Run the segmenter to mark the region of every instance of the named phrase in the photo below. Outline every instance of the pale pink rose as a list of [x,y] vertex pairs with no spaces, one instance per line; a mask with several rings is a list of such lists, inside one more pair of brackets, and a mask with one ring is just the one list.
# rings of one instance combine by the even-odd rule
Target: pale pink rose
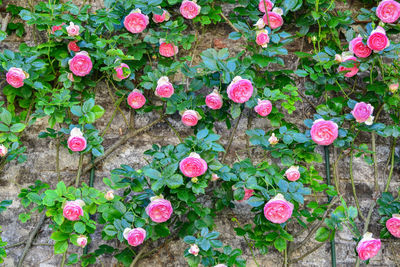
[[109,192],[108,190],[104,196],[106,200],[110,201],[114,199],[114,191],[110,190]]
[[78,42],[76,41],[70,41],[68,44],[68,49],[69,51],[78,52],[80,51],[80,47],[76,44]]
[[[264,23],[270,27],[271,29],[275,29],[281,27],[283,24],[283,19],[281,15],[277,13],[272,11],[273,12],[269,12],[265,14],[264,13],[263,19]],[[268,22],[269,19],[269,24]]]
[[220,178],[217,174],[213,173],[211,179],[211,181],[216,181]]
[[66,27],[67,32],[70,37],[79,35],[80,28],[77,24],[76,26],[73,22],[70,22],[70,25]]
[[245,193],[244,197],[241,201],[240,199],[240,202],[248,200],[252,195],[253,195],[254,191],[253,189],[248,189],[246,188],[244,189]]
[[259,3],[258,8],[260,12],[264,13],[266,12],[265,7],[265,3],[267,7],[267,11],[271,11],[274,5],[270,0],[260,0]]
[[164,76],[158,80],[156,89],[155,94],[155,95],[159,97],[170,98],[174,93],[174,88],[172,84],[169,81],[168,77]]
[[60,25],[56,26],[52,26],[51,30],[52,34],[53,34],[57,31],[62,29],[62,25],[63,26],[67,24],[63,23]]
[[72,129],[70,133],[70,136],[67,141],[68,147],[71,151],[78,152],[85,150],[85,149],[87,145],[86,139],[84,138],[83,134],[80,129],[75,127],[75,128]]
[[8,152],[7,146],[6,148],[5,146],[1,144],[0,147],[0,157],[2,157],[6,156],[6,155]]
[[357,64],[358,62],[356,57],[352,56],[346,56],[348,57],[344,57],[342,62],[348,61],[350,60],[355,62],[353,67],[349,68],[350,67],[339,66],[338,71],[341,72],[347,72],[343,75],[346,77],[352,77],[357,74],[359,70],[357,66]]
[[389,91],[394,94],[395,93],[396,93],[399,87],[399,83],[393,83],[389,85]]
[[378,18],[380,18],[382,22],[387,23],[392,23],[396,21],[400,16],[400,5],[397,1],[391,0],[384,0],[379,3],[379,4],[376,10],[376,14]]
[[270,37],[269,39],[268,31],[266,30],[259,30],[261,31],[257,31],[256,39],[256,43],[264,48],[266,48],[267,47],[269,42],[270,42]]
[[191,245],[191,246],[188,251],[189,253],[195,256],[197,256],[200,250],[198,246],[195,244]]
[[390,42],[387,36],[386,35],[386,31],[380,26],[379,26],[374,30],[373,30],[367,40],[367,44],[369,48],[373,50],[374,52],[378,52],[381,51],[390,46]]
[[68,220],[72,221],[76,221],[80,219],[80,218],[78,217],[83,216],[83,211],[82,207],[84,204],[85,203],[81,200],[77,200],[73,201],[67,201],[63,209],[63,216]]
[[[117,67],[115,67],[115,71],[114,78],[115,80],[120,81],[129,77],[130,75],[130,68],[127,64],[123,63],[122,63]],[[126,75],[124,75],[124,70],[125,72]]]
[[386,227],[388,230],[394,237],[399,238],[400,238],[400,215],[398,214],[393,214],[391,219],[390,217],[390,219],[386,221]]
[[134,33],[140,33],[145,30],[148,24],[149,24],[149,20],[148,16],[141,13],[140,9],[137,9],[132,11],[129,15],[125,17],[124,22],[123,22],[125,27],[129,32]]
[[260,30],[264,28],[266,26],[262,18],[261,18],[256,22],[258,23],[254,24],[255,27]]
[[88,241],[86,236],[85,235],[81,235],[77,238],[77,242],[78,246],[79,246],[83,248],[86,246]]
[[222,97],[217,90],[214,90],[214,91],[206,96],[205,101],[206,104],[210,109],[217,110],[221,108],[223,104],[223,100]]
[[181,5],[180,8],[180,12],[184,18],[188,19],[192,19],[199,15],[201,8],[202,7],[198,5],[197,6],[196,1],[183,0]]
[[160,198],[155,198],[157,199],[152,200],[145,210],[147,214],[153,222],[161,223],[166,221],[170,218],[172,213],[173,213],[173,209],[171,204],[168,200]]
[[359,257],[362,260],[367,260],[377,255],[381,247],[381,240],[372,238],[372,233],[366,232],[363,237],[358,244],[356,249]]
[[228,267],[224,264],[218,264],[213,267]]
[[356,104],[351,112],[351,113],[354,117],[358,123],[362,123],[367,121],[371,116],[373,113],[374,108],[371,104],[363,103],[365,102],[360,102]]
[[349,50],[354,53],[357,57],[364,58],[368,57],[372,52],[372,51],[368,46],[363,43],[362,38],[363,37],[359,36],[350,41],[349,46]]
[[162,41],[161,43],[160,41],[159,54],[165,57],[172,57],[179,52],[178,47],[176,46],[172,43],[167,43]]
[[272,146],[277,144],[279,141],[277,137],[276,137],[274,133],[273,132],[271,136],[268,140],[269,142]]
[[272,109],[272,103],[268,100],[262,100],[258,99],[258,103],[257,106],[254,107],[255,112],[259,114],[259,115],[264,117],[269,115],[271,113]]
[[142,107],[146,102],[146,100],[143,94],[139,90],[135,89],[128,95],[127,101],[130,106],[134,109],[138,109]]
[[198,121],[202,118],[198,112],[194,110],[185,110],[182,115],[181,120],[184,125],[189,126],[193,126],[197,125]]
[[289,181],[297,181],[300,177],[299,166],[291,166],[290,168],[286,170],[285,175]]
[[293,210],[294,206],[293,204],[285,199],[283,195],[279,194],[278,194],[273,198],[271,199],[265,204],[264,209],[264,214],[265,218],[273,223],[278,223],[280,224],[286,222],[292,215]]
[[208,167],[208,166],[205,160],[200,157],[201,156],[196,153],[191,153],[190,155],[182,160],[181,161],[179,165],[180,171],[187,177],[197,177],[202,175],[207,171]]
[[83,51],[76,53],[74,57],[68,62],[69,64],[69,68],[75,76],[85,76],[90,73],[91,70],[93,66],[92,63],[91,58],[90,58],[88,53],[84,51]]
[[143,242],[146,237],[146,230],[142,228],[138,227],[139,228],[132,228],[134,229],[129,228],[125,228],[123,233],[123,237],[127,240],[129,245],[134,246],[138,246],[143,243]]
[[15,88],[19,88],[23,86],[24,84],[24,79],[28,78],[30,76],[20,68],[12,67],[8,70],[8,71],[6,75],[6,80],[11,86]]
[[68,73],[67,76],[68,79],[72,82],[74,82],[74,77],[72,73]]
[[168,11],[164,10],[163,9],[163,14],[161,15],[155,14],[154,13],[152,18],[155,23],[161,23],[165,21],[168,21],[170,19],[170,15]]
[[328,120],[327,121],[323,119],[317,119],[319,120],[315,120],[313,124],[310,132],[312,140],[319,145],[323,145],[326,146],[332,144],[338,136],[338,125],[332,121]]
[[243,103],[249,100],[251,97],[253,93],[253,86],[250,80],[246,79],[242,79],[240,76],[236,76],[232,81],[227,88],[227,93],[229,98],[233,101],[237,103]]
[[339,63],[343,61],[342,56],[338,54],[336,54],[335,57],[335,61],[339,62]]

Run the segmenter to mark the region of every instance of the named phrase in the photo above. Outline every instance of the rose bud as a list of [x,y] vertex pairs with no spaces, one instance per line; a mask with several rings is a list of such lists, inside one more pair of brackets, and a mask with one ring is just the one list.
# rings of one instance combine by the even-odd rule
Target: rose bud
[[122,62],[119,66],[114,68],[115,72],[113,75],[114,80],[119,81],[120,81],[129,77],[131,72],[130,69],[130,68],[127,64],[123,63]]
[[77,238],[77,242],[78,246],[79,246],[83,248],[86,246],[88,241],[86,236],[85,235],[81,235]]
[[269,142],[272,146],[278,143],[279,141],[277,137],[276,137],[274,133],[273,132],[271,136],[268,140]]
[[85,150],[87,143],[85,138],[83,135],[83,134],[79,128],[76,127],[72,129],[70,133],[70,136],[67,141],[68,147],[71,150],[75,152],[79,152]]
[[399,83],[393,83],[389,85],[389,91],[394,94],[395,93],[396,93],[399,87]]
[[80,47],[77,45],[77,41],[70,41],[68,44],[68,49],[69,51],[78,52],[80,51]]
[[352,56],[345,56],[342,58],[342,62],[350,61],[354,61],[354,65],[351,67],[349,67],[339,66],[338,71],[341,72],[347,72],[343,75],[346,77],[351,77],[355,76],[358,72],[359,70],[357,66],[357,64],[358,62],[356,57]]
[[114,199],[114,191],[110,190],[111,191],[107,191],[104,197],[105,197],[106,200],[110,201]]
[[197,256],[200,250],[198,246],[195,244],[191,245],[191,246],[188,251],[189,253],[195,256]]
[[165,21],[168,21],[170,19],[170,15],[168,11],[164,10],[163,9],[163,14],[161,15],[155,14],[154,13],[152,18],[155,23],[161,23]]
[[244,198],[238,202],[246,201],[247,200],[253,195],[254,191],[253,189],[249,189],[245,188],[244,191],[245,191]]
[[216,181],[220,178],[217,174],[213,173],[212,176],[211,181]]
[[0,157],[2,157],[6,156],[6,155],[8,152],[7,146],[6,148],[2,143],[0,146]]

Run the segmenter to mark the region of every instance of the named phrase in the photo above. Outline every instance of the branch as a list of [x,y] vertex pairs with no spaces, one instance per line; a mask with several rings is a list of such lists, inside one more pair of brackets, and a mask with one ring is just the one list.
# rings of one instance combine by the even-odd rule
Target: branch
[[242,110],[237,120],[236,124],[233,129],[229,138],[229,139],[226,150],[225,149],[225,153],[223,157],[222,162],[225,162],[226,157],[229,152],[233,139],[234,136],[236,131],[241,118],[243,113],[243,111]]
[[233,25],[233,23],[222,13],[220,14],[225,21],[231,26],[231,28],[237,32],[241,32]]

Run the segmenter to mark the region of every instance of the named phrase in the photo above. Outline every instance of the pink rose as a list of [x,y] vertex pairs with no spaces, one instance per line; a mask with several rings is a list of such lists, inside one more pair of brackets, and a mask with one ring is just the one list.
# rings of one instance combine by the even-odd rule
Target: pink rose
[[264,209],[264,214],[265,218],[273,223],[278,223],[280,224],[286,222],[292,215],[293,210],[294,206],[291,202],[285,200],[284,196],[280,194],[278,194],[273,198],[271,199],[265,204]]
[[378,52],[381,51],[390,46],[390,42],[388,38],[384,29],[380,26],[379,26],[374,30],[373,30],[367,40],[367,44],[369,48],[373,50],[374,52]]
[[381,19],[382,22],[387,23],[392,23],[396,21],[400,16],[400,4],[397,2],[393,0],[384,0],[379,3],[379,4],[376,10],[376,14],[379,19]]
[[152,200],[145,210],[147,214],[153,222],[160,223],[167,221],[171,216],[172,212],[173,214],[173,209],[171,205],[170,201],[161,198],[157,198],[153,200]]
[[272,146],[277,144],[279,141],[277,137],[276,137],[274,133],[273,132],[271,136],[268,140],[269,142]]
[[6,155],[8,152],[7,146],[6,148],[2,143],[0,146],[0,157],[2,157],[6,156]]
[[66,31],[67,29],[68,36],[75,36],[79,35],[80,28],[77,24],[76,26],[73,22],[70,22],[70,25],[66,27]]
[[373,113],[374,108],[371,104],[363,103],[365,102],[360,102],[356,104],[351,112],[351,113],[354,117],[358,123],[360,123],[367,122],[367,121],[371,116]]
[[299,166],[291,166],[290,168],[286,170],[285,175],[289,181],[297,181],[300,177]]
[[83,248],[86,246],[88,241],[86,236],[85,235],[81,235],[77,238],[77,242],[78,246],[79,246]]
[[67,24],[63,23],[60,25],[56,26],[52,26],[51,30],[52,34],[53,34],[57,31],[62,29],[62,25],[63,26]]
[[67,76],[68,79],[72,82],[74,82],[74,77],[72,73],[68,73]]
[[228,267],[224,264],[218,264],[213,267]]
[[187,177],[197,177],[202,175],[207,171],[208,167],[208,166],[205,160],[200,157],[201,156],[196,153],[191,153],[190,155],[182,160],[181,161],[179,165],[180,171]]
[[399,87],[399,83],[393,83],[389,85],[389,91],[394,94],[398,89]]
[[398,214],[393,214],[391,219],[390,217],[390,219],[386,221],[386,227],[388,230],[394,237],[399,238],[400,238],[400,215]]
[[69,68],[75,76],[84,76],[90,73],[91,70],[93,65],[88,53],[84,51],[81,52],[77,53],[76,53],[74,57],[68,62],[69,64]]
[[197,256],[200,250],[198,246],[195,244],[193,244],[188,251],[189,253],[195,256]]
[[[272,11],[273,12],[269,12],[265,14],[264,13],[263,19],[264,23],[270,27],[271,29],[275,29],[281,27],[283,24],[283,19],[281,15],[277,13]],[[269,19],[269,24],[268,22]]]
[[67,141],[68,147],[71,151],[78,152],[85,150],[85,149],[87,145],[86,139],[84,138],[83,134],[80,129],[75,127],[75,128],[72,129],[70,133],[70,136]]
[[155,14],[154,13],[152,18],[155,23],[161,23],[165,21],[168,21],[170,19],[170,15],[168,11],[164,10],[163,9],[163,14],[161,15]]
[[214,90],[214,91],[206,96],[205,101],[206,104],[210,109],[217,110],[221,108],[223,104],[223,100],[222,97],[217,90]]
[[249,79],[243,79],[239,76],[236,76],[232,81],[227,88],[227,93],[229,98],[233,101],[237,103],[243,103],[249,100],[251,97],[253,93],[253,86]]
[[349,46],[349,50],[354,53],[357,57],[364,58],[368,57],[372,52],[372,51],[368,46],[363,43],[362,39],[363,38],[359,36],[350,41]]
[[192,19],[199,15],[201,8],[202,7],[198,5],[197,6],[196,1],[183,0],[183,1],[180,7],[180,12],[184,18],[188,19]]
[[106,200],[110,201],[114,199],[114,191],[110,190],[109,192],[108,190],[104,196]]
[[141,33],[146,28],[149,23],[149,19],[148,16],[141,13],[140,9],[137,9],[132,11],[129,15],[125,17],[124,21],[124,25],[127,30],[132,33]]
[[319,145],[324,145],[326,146],[332,144],[338,136],[338,125],[335,123],[329,120],[325,121],[324,119],[317,119],[319,120],[315,120],[313,124],[310,132],[312,140]]
[[138,246],[143,243],[143,242],[146,237],[146,233],[145,229],[139,227],[137,228],[132,228],[134,229],[129,228],[125,228],[123,233],[123,237],[127,240],[129,245],[134,246]]
[[265,4],[266,2],[267,10],[267,11],[271,11],[274,5],[270,0],[260,0],[259,3],[258,7],[260,12],[264,13],[266,12],[265,8]]
[[115,80],[120,81],[129,77],[130,75],[130,69],[128,65],[124,63],[121,63],[120,66],[116,67],[115,66],[115,71],[114,78]]
[[78,42],[76,41],[70,41],[68,44],[68,49],[69,51],[78,52],[80,51],[80,47],[76,44]]
[[358,255],[361,260],[367,260],[377,255],[381,247],[381,243],[380,239],[373,239],[372,237],[372,233],[366,232],[360,242],[358,244],[356,248]]
[[159,50],[160,55],[161,55],[165,57],[172,57],[179,52],[178,47],[176,46],[172,43],[167,43],[163,41],[160,41],[160,45]]
[[264,117],[269,115],[271,113],[272,109],[272,103],[268,100],[262,100],[258,99],[258,103],[257,106],[254,107],[255,112],[259,114],[259,115]]
[[269,42],[270,42],[270,37],[269,39],[268,31],[263,29],[264,30],[258,31],[257,32],[256,39],[256,43],[264,48],[266,48],[267,47]]
[[244,190],[245,192],[244,198],[241,200],[240,201],[240,202],[248,200],[253,194],[254,192],[254,190],[245,188]]
[[9,84],[13,87],[15,88],[19,88],[23,86],[24,84],[24,79],[28,78],[30,76],[20,68],[12,67],[8,70],[8,71],[6,75],[6,79],[8,83]]
[[359,69],[358,70],[357,64],[358,62],[356,57],[352,56],[347,56],[349,57],[344,57],[342,62],[344,62],[350,60],[355,62],[353,66],[354,67],[348,68],[350,67],[339,66],[338,71],[341,72],[347,72],[343,75],[346,77],[352,77],[357,74]]
[[82,207],[85,203],[81,200],[76,200],[74,201],[67,201],[63,209],[63,216],[68,220],[72,221],[76,221],[80,219],[80,218],[78,217],[83,216],[83,211]]
[[139,90],[135,89],[128,95],[127,101],[130,106],[134,109],[138,109],[142,107],[145,104],[146,100],[144,96]]
[[193,126],[197,125],[199,119],[200,120],[202,118],[198,112],[194,110],[187,110],[183,112],[181,120],[184,125],[189,126]]
[[156,89],[155,94],[155,95],[159,97],[170,98],[174,93],[174,88],[172,84],[169,81],[168,77],[164,76],[158,80]]

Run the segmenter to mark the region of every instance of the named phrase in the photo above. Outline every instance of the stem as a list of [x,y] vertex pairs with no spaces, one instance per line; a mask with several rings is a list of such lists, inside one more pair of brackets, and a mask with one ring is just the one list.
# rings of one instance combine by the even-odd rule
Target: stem
[[[112,101],[114,104],[114,105],[118,110],[121,114],[126,124],[127,128],[129,128],[129,124],[124,114],[120,108],[118,103],[118,106],[115,101],[115,99],[112,92],[108,82],[106,79],[106,83],[108,91]],[[107,78],[113,86],[114,88],[114,89],[118,91],[118,90],[110,78]]]
[[124,95],[120,97],[115,104],[116,105],[112,115],[108,123],[107,124],[106,128],[104,129],[101,135],[101,137],[104,137],[105,134],[111,125],[111,124],[115,117],[119,106],[124,98],[126,97]]
[[231,26],[231,28],[237,32],[241,32],[233,25],[233,23],[222,13],[220,14],[223,19]]
[[183,143],[183,139],[181,137],[179,133],[168,120],[167,118],[164,118],[164,122],[168,123],[167,124],[175,134],[176,135],[180,142],[181,143]]
[[[325,162],[325,167],[327,183],[329,186],[331,182],[330,179],[330,171],[329,152],[329,146],[324,146]],[[335,238],[333,237],[334,238],[330,241],[331,245],[331,257],[332,267],[336,267],[336,259],[335,242]],[[332,197],[328,195],[328,202],[331,202],[332,198]]]
[[146,246],[144,246],[138,253],[135,257],[130,265],[130,267],[134,267],[139,259],[140,259],[141,255],[145,252],[146,248]]
[[377,164],[376,147],[376,137],[375,132],[373,132],[371,133],[372,141],[371,139],[373,155],[374,167],[374,184],[375,192],[377,192],[379,191],[378,180],[378,169]]
[[394,138],[393,143],[391,150],[391,166],[390,170],[386,183],[384,192],[387,192],[389,187],[390,183],[393,173],[394,168],[395,152],[396,142],[396,138],[395,140]]
[[66,250],[63,254],[62,261],[61,260],[61,265],[59,266],[64,267],[66,258],[67,251]]
[[352,149],[350,153],[349,166],[349,170],[351,182],[353,194],[357,210],[358,210],[358,213],[362,219],[363,220],[365,221],[366,219],[363,215],[360,208],[358,198],[356,193],[355,182],[354,184],[353,166],[353,151]]
[[56,153],[56,167],[57,177],[58,181],[61,181],[60,168],[59,160],[60,158],[59,159],[60,145],[60,137],[57,138]]
[[[95,167],[94,167],[90,170],[90,174],[89,187],[93,187],[95,178]],[[83,254],[88,254],[89,248],[89,244],[88,244],[84,247]],[[93,164],[95,156],[92,153],[91,158],[91,163]],[[92,219],[93,217],[93,215],[89,215],[89,218]],[[90,234],[88,234],[89,236],[90,238]]]
[[82,170],[83,160],[84,154],[82,153],[81,155],[80,153],[78,168],[77,174],[75,182],[75,187],[78,187],[79,186],[80,178]]
[[325,244],[323,243],[321,243],[310,250],[303,255],[298,258],[295,259],[290,261],[289,263],[296,263],[303,259],[317,250]]
[[234,135],[236,131],[241,118],[243,113],[243,112],[242,110],[239,116],[239,118],[238,118],[233,130],[232,131],[230,136],[229,139],[225,153],[223,157],[222,162],[225,162],[226,157],[229,152],[233,139]]

